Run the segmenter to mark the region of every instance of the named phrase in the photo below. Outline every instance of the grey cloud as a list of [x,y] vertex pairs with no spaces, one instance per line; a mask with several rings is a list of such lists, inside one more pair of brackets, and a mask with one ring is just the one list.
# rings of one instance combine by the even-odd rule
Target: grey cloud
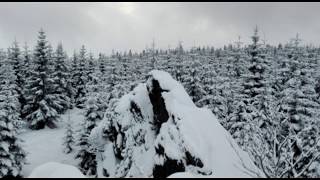
[[92,51],[96,53],[100,51],[110,53],[112,49],[124,50],[128,49],[141,50],[155,38],[158,47],[166,48],[175,46],[179,40],[183,41],[185,46],[189,47],[193,45],[209,45],[220,46],[235,41],[240,34],[245,42],[249,42],[253,27],[257,24],[265,35],[269,43],[275,44],[287,41],[299,31],[305,43],[312,43],[319,45],[320,38],[318,34],[320,29],[317,18],[320,14],[320,3],[314,3],[206,3],[202,3],[135,3],[131,4],[113,3],[0,3],[0,47],[7,48],[16,37],[20,44],[27,41],[32,47],[36,40],[38,30],[43,27],[47,33],[48,38],[54,46],[61,40],[66,48],[70,53],[84,44]]

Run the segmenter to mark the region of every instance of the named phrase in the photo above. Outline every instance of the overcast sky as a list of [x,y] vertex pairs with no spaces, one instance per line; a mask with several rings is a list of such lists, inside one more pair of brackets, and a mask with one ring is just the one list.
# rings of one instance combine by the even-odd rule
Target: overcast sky
[[162,48],[175,47],[180,39],[186,48],[195,45],[212,45],[218,47],[236,41],[238,34],[242,37],[243,41],[249,42],[254,26],[258,25],[261,35],[266,37],[268,43],[275,44],[282,42],[286,42],[298,32],[304,43],[320,44],[320,3],[213,3],[118,3],[21,3],[0,3],[0,48],[7,48],[15,38],[23,45],[25,41],[33,47],[36,41],[37,33],[41,27],[46,31],[48,39],[55,46],[60,40],[69,52],[73,52],[73,49],[79,49],[81,45],[85,44],[89,51],[110,53],[112,49],[119,50],[133,49],[138,51],[151,44],[153,37],[157,46]]

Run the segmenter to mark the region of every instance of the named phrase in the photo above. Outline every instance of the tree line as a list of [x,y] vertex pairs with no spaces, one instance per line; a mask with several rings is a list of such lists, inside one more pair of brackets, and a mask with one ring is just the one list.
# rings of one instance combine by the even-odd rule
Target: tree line
[[0,50],[0,125],[2,129],[1,133],[0,158],[0,176],[21,176],[20,172],[26,155],[20,145],[18,135],[20,128],[29,128],[33,130],[42,129],[46,127],[56,128],[59,117],[69,109],[76,107],[84,110],[86,119],[81,123],[81,129],[73,133],[72,126],[68,126],[65,139],[67,152],[71,152],[74,145],[79,147],[76,157],[81,160],[79,167],[86,175],[96,175],[96,156],[97,150],[92,148],[88,139],[92,129],[104,118],[112,118],[114,105],[119,98],[145,79],[146,74],[153,69],[160,69],[168,72],[177,80],[182,83],[196,105],[210,109],[219,119],[221,124],[228,130],[242,148],[249,153],[257,166],[264,172],[267,177],[320,177],[319,158],[319,112],[320,81],[319,66],[320,48],[309,45],[302,45],[301,40],[298,35],[285,44],[270,45],[260,39],[258,28],[255,28],[251,44],[245,45],[239,40],[222,48],[206,47],[193,47],[185,50],[180,41],[175,49],[158,49],[153,42],[151,47],[140,52],[116,52],[109,56],[101,53],[96,57],[83,46],[70,57],[66,53],[61,42],[55,49],[51,46],[43,30],[39,31],[37,43],[33,50],[29,50],[28,46],[21,48],[16,40],[7,50]]

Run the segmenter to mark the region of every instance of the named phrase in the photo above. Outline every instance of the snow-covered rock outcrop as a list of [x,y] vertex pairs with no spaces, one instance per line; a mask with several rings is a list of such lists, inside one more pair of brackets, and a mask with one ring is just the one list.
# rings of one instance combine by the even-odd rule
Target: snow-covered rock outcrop
[[161,71],[155,70],[150,72],[147,78],[147,82],[139,85],[132,91],[128,94],[122,97],[115,105],[110,112],[106,114],[106,118],[92,131],[91,136],[92,142],[98,150],[97,158],[98,164],[98,175],[101,177],[105,176],[118,177],[167,177],[177,172],[186,172],[197,175],[208,175],[216,177],[253,177],[262,176],[247,154],[240,149],[231,136],[220,124],[210,110],[196,107],[180,83],[176,82],[168,73]]

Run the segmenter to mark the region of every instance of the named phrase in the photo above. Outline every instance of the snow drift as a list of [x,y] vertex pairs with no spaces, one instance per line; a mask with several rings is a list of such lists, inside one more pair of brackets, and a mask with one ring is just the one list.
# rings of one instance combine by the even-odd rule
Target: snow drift
[[231,136],[220,124],[210,110],[196,107],[180,83],[173,79],[168,73],[162,71],[152,70],[147,77],[147,82],[140,84],[128,94],[124,96],[110,108],[104,120],[92,131],[91,136],[92,143],[97,149],[98,177],[167,177],[178,172],[187,172],[190,174],[220,177],[257,177],[262,175],[250,159],[248,155],[240,149]]
[[49,162],[39,166],[34,169],[28,178],[85,178],[85,177],[80,171],[80,170],[73,166],[55,162]]

